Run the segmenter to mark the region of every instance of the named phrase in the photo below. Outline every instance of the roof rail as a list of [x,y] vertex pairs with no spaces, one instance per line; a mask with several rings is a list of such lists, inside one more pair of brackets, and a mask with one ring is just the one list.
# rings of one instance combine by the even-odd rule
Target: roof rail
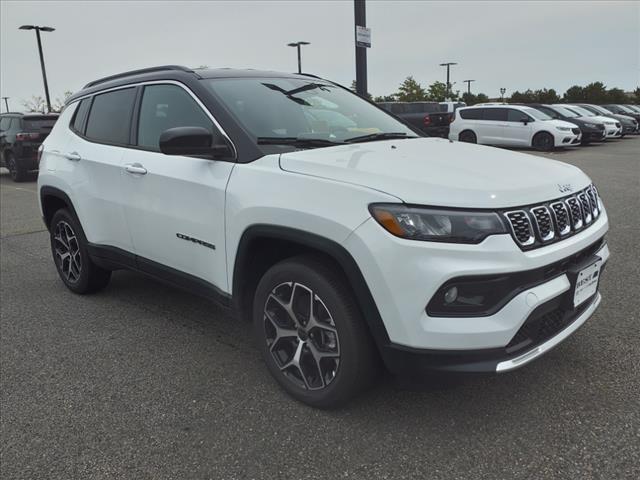
[[160,66],[141,69],[129,71],[105,77],[90,82],[83,87],[85,89],[109,81],[130,76],[136,75],[170,70],[188,72],[193,72],[193,70],[183,66],[175,65],[163,65],[165,66]]

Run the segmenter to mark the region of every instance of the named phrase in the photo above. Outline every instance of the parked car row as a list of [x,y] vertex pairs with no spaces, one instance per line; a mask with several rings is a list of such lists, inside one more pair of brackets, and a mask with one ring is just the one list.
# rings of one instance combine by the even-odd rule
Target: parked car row
[[593,142],[600,142],[614,138],[621,138],[629,134],[638,134],[640,117],[636,111],[629,106],[615,105],[602,106],[586,104],[502,104],[484,104],[460,108],[453,114],[448,136],[450,140],[490,145],[529,148],[548,152],[556,148],[584,145]]
[[5,113],[0,116],[0,166],[4,166],[9,170],[11,177],[14,181],[24,181],[30,173],[37,171],[38,167],[38,161],[37,156],[39,147],[52,129],[58,117],[58,114],[39,114]]

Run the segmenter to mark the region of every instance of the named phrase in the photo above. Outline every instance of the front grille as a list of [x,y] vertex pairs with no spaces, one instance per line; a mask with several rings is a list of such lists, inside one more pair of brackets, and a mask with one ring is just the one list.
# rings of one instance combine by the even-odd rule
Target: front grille
[[530,219],[525,211],[513,211],[506,214],[511,226],[514,236],[520,244],[525,246],[533,244],[535,240]]
[[571,225],[569,213],[566,206],[564,202],[560,201],[551,204],[551,209],[554,215],[555,223],[558,228],[558,233],[560,236],[564,236],[571,232]]
[[604,130],[605,128],[604,124],[598,124],[597,123],[596,128],[600,130]]
[[511,354],[525,349],[534,347],[544,342],[558,334],[576,320],[595,300],[595,296],[574,309],[567,309],[561,306],[554,309],[544,314],[539,315],[534,311],[518,331],[506,347],[506,352]]
[[549,211],[546,206],[539,206],[531,209],[531,211],[539,238],[543,241],[548,241],[554,238],[555,234],[553,222]]
[[581,130],[578,128],[572,128],[572,133],[577,134],[575,135],[580,134]]
[[616,122],[615,125],[617,128],[620,128],[621,124],[618,122]]
[[511,229],[512,235],[522,250],[540,247],[544,244],[553,242],[576,233],[594,222],[601,212],[601,203],[595,186],[592,185],[574,195],[562,198],[554,201],[503,212]]

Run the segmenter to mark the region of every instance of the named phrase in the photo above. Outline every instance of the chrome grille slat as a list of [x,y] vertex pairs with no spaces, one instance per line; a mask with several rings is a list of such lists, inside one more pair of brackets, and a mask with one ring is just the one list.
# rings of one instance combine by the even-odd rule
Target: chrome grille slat
[[523,250],[539,247],[574,234],[594,223],[603,211],[602,204],[595,185],[590,186],[572,195],[550,202],[545,202],[503,212],[511,231],[512,235],[516,242]]

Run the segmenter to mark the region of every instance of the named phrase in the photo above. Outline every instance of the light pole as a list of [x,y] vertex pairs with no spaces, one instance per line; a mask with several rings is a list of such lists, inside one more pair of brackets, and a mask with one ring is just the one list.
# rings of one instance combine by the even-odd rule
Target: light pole
[[476,80],[470,79],[468,80],[463,80],[464,83],[467,83],[468,89],[467,93],[470,94],[471,94],[470,90],[470,86],[471,82],[473,82]]
[[447,100],[450,96],[450,87],[451,89],[450,80],[450,66],[454,65],[458,65],[457,64],[456,62],[448,62],[444,63],[441,63],[440,66],[442,66],[446,67],[447,73],[446,82],[446,84]]
[[501,98],[502,103],[504,103],[504,95],[506,92],[506,88],[500,88]]
[[41,66],[45,90],[45,94],[47,103],[48,112],[51,113],[51,105],[48,85],[43,54],[42,47],[40,32],[42,31],[47,32],[52,32],[56,29],[46,26],[24,25],[18,28],[24,30],[35,30],[36,34],[38,47]]
[[8,100],[10,97],[7,97],[5,96],[1,98],[4,100],[5,104],[6,112],[9,112],[8,101]]
[[296,42],[295,42],[287,44],[287,46],[292,47],[297,47],[298,72],[300,74],[302,73],[301,60],[301,46],[304,45],[310,45],[310,42],[300,41]]
[[356,79],[356,93],[362,97],[366,98],[368,93],[367,58],[367,50],[370,46],[370,43],[365,43],[358,40],[358,31],[366,31],[366,0],[354,0],[354,14],[355,38],[356,40],[355,45]]

